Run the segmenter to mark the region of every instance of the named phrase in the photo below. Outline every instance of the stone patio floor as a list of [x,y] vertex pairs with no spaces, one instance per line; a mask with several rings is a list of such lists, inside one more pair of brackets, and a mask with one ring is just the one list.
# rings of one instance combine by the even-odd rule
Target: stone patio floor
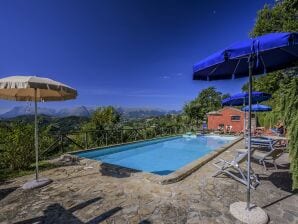
[[[229,205],[234,202],[246,200],[246,190],[245,186],[223,175],[217,178],[211,176],[216,170],[211,161],[183,180],[177,183],[166,185],[162,185],[145,180],[140,173],[136,173],[129,177],[115,177],[101,171],[99,164],[95,161],[83,160],[80,165],[61,167],[43,172],[42,176],[50,177],[54,182],[44,188],[26,191],[19,188],[25,181],[31,179],[34,175],[22,177],[0,185],[0,223],[122,223],[203,223],[240,223],[229,214]],[[261,179],[261,184],[256,190],[252,190],[252,202],[265,209],[270,217],[270,223],[298,223],[298,195],[291,191],[290,184],[290,176],[288,172],[288,155],[284,154],[277,162],[281,165],[277,171],[270,167],[268,171],[264,171],[261,166],[254,162],[252,167]],[[232,159],[235,148],[243,148],[243,142],[239,142],[218,157],[226,159]]]

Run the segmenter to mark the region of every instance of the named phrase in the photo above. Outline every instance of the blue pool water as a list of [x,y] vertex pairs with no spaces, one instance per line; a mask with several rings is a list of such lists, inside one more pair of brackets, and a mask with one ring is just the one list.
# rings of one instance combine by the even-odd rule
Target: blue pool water
[[196,138],[175,137],[152,140],[129,144],[120,146],[110,147],[103,149],[94,150],[86,152],[80,152],[76,154],[77,156],[97,160],[104,162],[134,169],[161,175],[166,175],[172,172],[205,155],[211,151],[216,149],[223,145],[228,143],[235,139],[235,137],[226,137],[211,135],[206,135],[204,136],[199,136]]

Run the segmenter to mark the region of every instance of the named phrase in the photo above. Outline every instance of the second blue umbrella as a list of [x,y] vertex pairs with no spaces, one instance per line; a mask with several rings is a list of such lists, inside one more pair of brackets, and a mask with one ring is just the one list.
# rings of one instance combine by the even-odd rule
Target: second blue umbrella
[[[235,106],[248,105],[248,102],[249,94],[245,92],[243,93],[239,93],[222,100],[222,105],[225,106]],[[252,92],[252,103],[254,104],[262,102],[267,100],[271,98],[271,94],[266,93],[262,92]]]
[[[272,108],[270,106],[259,104],[255,104],[251,106],[251,111],[254,112],[261,112],[272,111]],[[249,106],[246,106],[241,109],[243,111],[249,111]]]

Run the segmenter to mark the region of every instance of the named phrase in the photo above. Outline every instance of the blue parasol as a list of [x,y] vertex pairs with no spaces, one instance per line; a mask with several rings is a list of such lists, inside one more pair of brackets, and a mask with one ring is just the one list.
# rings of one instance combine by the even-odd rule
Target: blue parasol
[[294,66],[297,61],[298,53],[298,32],[288,33],[290,32],[284,32],[280,33],[272,33],[261,36],[236,43],[225,49],[218,52],[199,62],[193,66],[193,80],[217,80],[239,78],[248,76],[248,62],[250,62],[253,69],[252,75],[264,74],[264,73]]
[[[270,106],[259,104],[253,104],[255,105],[251,105],[251,111],[254,112],[261,112],[272,111],[272,108]],[[241,109],[243,111],[249,111],[249,106],[246,106]]]
[[247,187],[247,197],[246,210],[250,211],[252,207],[250,205],[250,191],[251,155],[251,115],[252,93],[252,76],[274,71],[295,66],[298,62],[298,32],[282,32],[278,33],[272,33],[245,40],[234,44],[229,47],[219,51],[203,60],[197,63],[193,67],[193,80],[204,80],[208,81],[239,78],[249,76],[249,117],[248,130],[249,132],[248,141],[247,178],[248,176]]
[[[225,106],[238,106],[247,105],[248,103],[249,94],[247,93],[239,93],[222,100],[222,105]],[[252,103],[254,104],[262,102],[267,100],[271,98],[271,94],[260,92],[252,92]]]

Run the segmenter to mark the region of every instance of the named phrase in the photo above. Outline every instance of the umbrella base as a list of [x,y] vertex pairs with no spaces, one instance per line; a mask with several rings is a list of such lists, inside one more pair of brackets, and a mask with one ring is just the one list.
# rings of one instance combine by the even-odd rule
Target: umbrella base
[[252,206],[250,210],[246,209],[246,202],[236,202],[230,205],[230,211],[233,216],[237,219],[244,223],[255,224],[264,224],[268,223],[268,217],[265,211],[259,207],[255,206]]
[[22,187],[24,190],[28,190],[42,187],[47,185],[51,183],[53,181],[50,179],[46,178],[42,178],[37,180],[36,179],[31,181],[26,182]]

